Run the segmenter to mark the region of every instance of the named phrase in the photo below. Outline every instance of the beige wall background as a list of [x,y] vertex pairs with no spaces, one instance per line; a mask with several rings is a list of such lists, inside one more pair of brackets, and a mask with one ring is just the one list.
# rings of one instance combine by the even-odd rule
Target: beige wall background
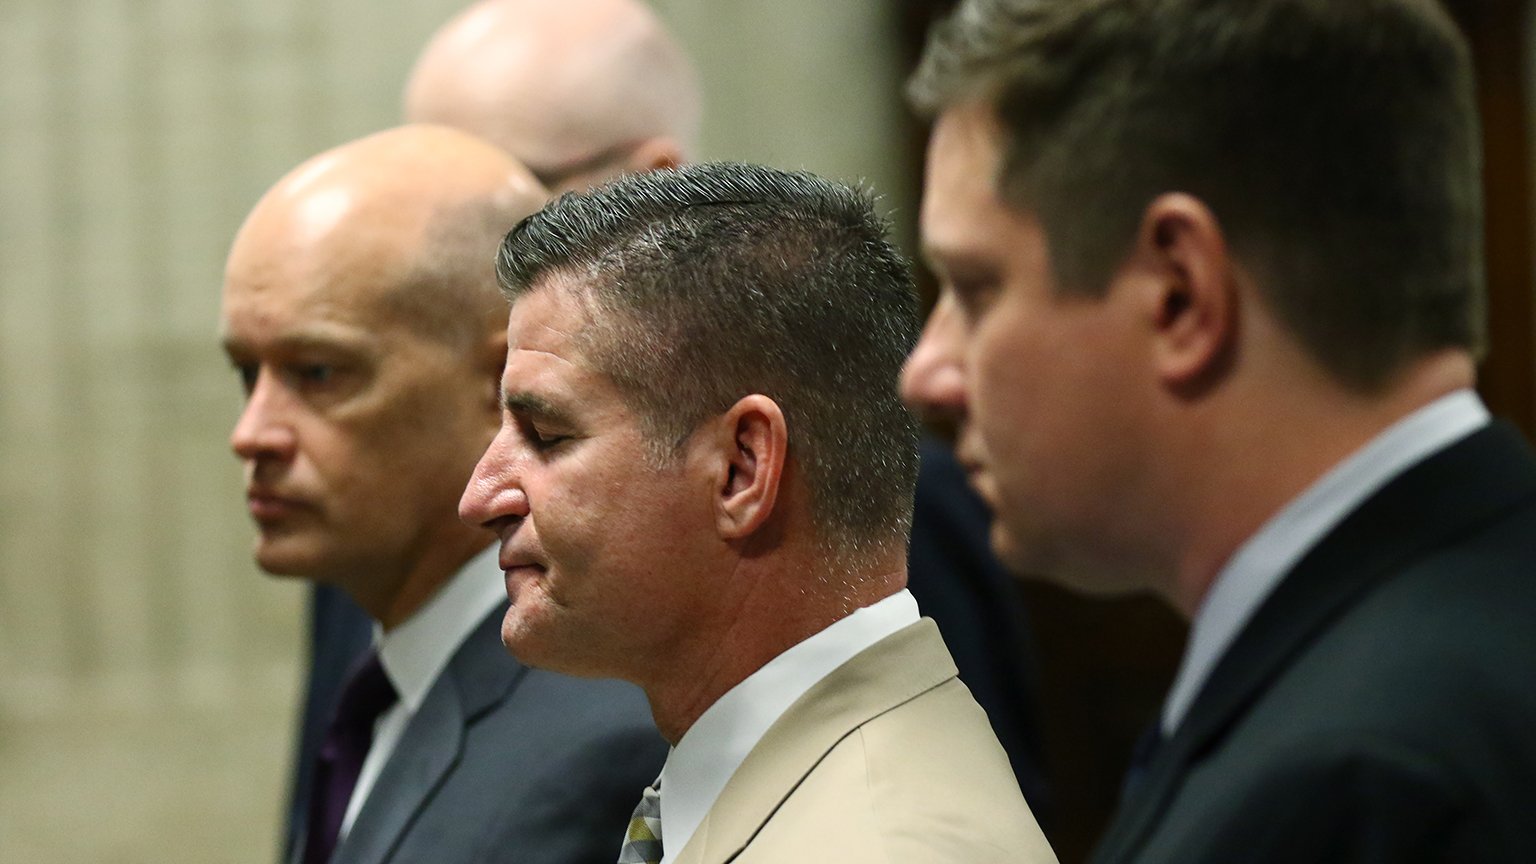
[[[215,326],[223,255],[243,215],[270,183],[309,154],[395,122],[399,87],[419,46],[459,1],[267,0],[212,4],[203,0],[0,0],[0,862],[263,862],[275,859],[300,658],[304,594],[298,585],[264,578],[250,563],[237,465],[224,444],[238,406],[238,387],[216,347]],[[708,102],[703,155],[805,168],[887,190],[904,189],[897,68],[889,53],[891,21],[880,0],[672,1],[656,4],[701,63]],[[894,195],[885,206],[910,219],[911,202]]]

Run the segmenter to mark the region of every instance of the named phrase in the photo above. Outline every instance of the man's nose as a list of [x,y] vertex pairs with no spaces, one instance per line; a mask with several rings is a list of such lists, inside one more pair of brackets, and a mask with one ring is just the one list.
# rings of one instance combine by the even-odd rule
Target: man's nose
[[508,427],[504,426],[494,439],[477,464],[459,503],[459,517],[469,525],[499,530],[507,521],[523,519],[530,513],[529,501],[522,484],[520,463]]
[[901,397],[914,411],[926,419],[951,422],[961,420],[967,412],[963,364],[961,359],[963,347],[957,313],[947,292],[934,308],[917,344],[903,366],[900,381]]
[[259,371],[241,414],[230,436],[231,447],[235,454],[243,460],[254,460],[264,458],[291,459],[296,452],[297,438],[286,411],[282,389],[268,372]]

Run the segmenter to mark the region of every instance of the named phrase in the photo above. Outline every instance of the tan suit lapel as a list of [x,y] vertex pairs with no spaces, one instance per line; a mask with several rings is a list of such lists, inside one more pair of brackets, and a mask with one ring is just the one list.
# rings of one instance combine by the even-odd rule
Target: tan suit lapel
[[923,619],[874,644],[832,672],[799,698],[769,729],[734,774],[677,860],[677,864],[718,864],[732,860],[751,841],[789,795],[835,745],[861,725],[956,676],[956,669],[932,619]]

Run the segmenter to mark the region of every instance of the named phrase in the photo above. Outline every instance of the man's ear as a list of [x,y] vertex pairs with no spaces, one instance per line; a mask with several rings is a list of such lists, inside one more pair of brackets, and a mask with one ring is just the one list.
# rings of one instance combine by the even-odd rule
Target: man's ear
[[1239,322],[1235,263],[1231,258],[1219,222],[1207,206],[1197,198],[1180,192],[1160,195],[1145,210],[1137,238],[1137,255],[1150,279],[1145,282],[1144,306],[1152,331],[1157,374],[1165,384],[1183,392],[1193,392],[1213,382],[1225,370],[1237,342]]
[[780,407],[766,395],[754,394],[741,399],[714,421],[715,436],[715,505],[717,529],[725,540],[737,540],[749,537],[766,523],[774,512],[787,457],[787,425]]
[[669,137],[658,137],[644,140],[632,151],[625,161],[624,172],[629,173],[642,173],[655,170],[673,168],[685,164],[686,160],[683,149],[678,142]]

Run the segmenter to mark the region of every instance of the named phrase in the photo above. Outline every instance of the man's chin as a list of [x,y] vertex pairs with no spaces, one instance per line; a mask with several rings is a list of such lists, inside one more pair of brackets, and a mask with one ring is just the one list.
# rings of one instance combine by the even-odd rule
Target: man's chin
[[503,645],[517,660],[525,665],[543,668],[549,668],[543,656],[546,652],[540,650],[540,641],[524,617],[523,611],[514,603],[507,608],[502,621],[500,634]]
[[523,665],[576,677],[593,678],[615,677],[612,671],[604,668],[580,645],[567,644],[567,640],[553,637],[552,628],[542,626],[529,615],[529,611],[514,604],[507,609],[501,626],[501,641],[510,654]]
[[995,519],[991,526],[990,543],[997,558],[1014,577],[1022,580],[1047,582],[1089,597],[1108,598],[1125,597],[1146,594],[1151,590],[1131,573],[1114,568],[1088,566],[1085,559],[1071,557],[1064,549],[1054,546],[1042,538],[1031,540],[1022,538],[1010,531],[1001,519]]
[[1027,544],[1020,543],[1014,534],[1010,532],[1001,519],[994,516],[990,526],[989,539],[993,553],[1009,572],[1017,577],[1028,577],[1037,575],[1038,562],[1033,561]]
[[253,557],[257,566],[268,575],[283,578],[294,578],[320,582],[329,581],[323,575],[326,571],[322,557],[313,550],[301,548],[289,542],[275,542],[258,536],[253,551]]

